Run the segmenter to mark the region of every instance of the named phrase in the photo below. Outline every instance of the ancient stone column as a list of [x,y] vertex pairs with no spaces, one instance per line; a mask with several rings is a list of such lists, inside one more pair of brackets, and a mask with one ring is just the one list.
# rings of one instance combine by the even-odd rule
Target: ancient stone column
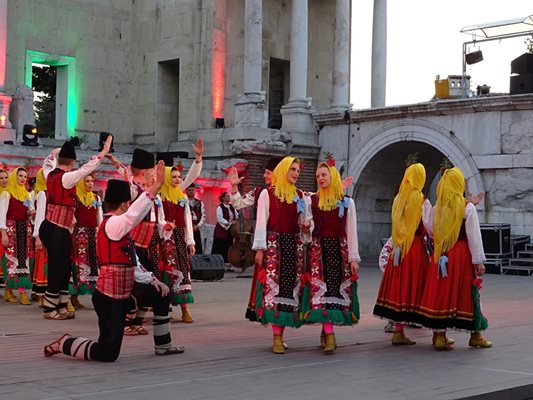
[[372,55],[371,94],[371,107],[374,108],[384,107],[386,96],[386,77],[387,55],[387,0],[374,0],[373,17]]
[[[7,41],[7,0],[0,0],[0,129],[8,129],[12,127],[9,118],[9,111],[11,100],[11,96],[6,95],[6,70],[7,66],[6,63]],[[9,140],[8,138],[4,138],[4,131],[0,136],[4,139]]]
[[282,121],[282,131],[307,133],[315,131],[311,117],[311,98],[308,98],[306,93],[307,85],[308,57],[308,0],[292,0],[291,29],[290,70],[290,85],[289,102],[281,107]]
[[333,63],[332,100],[331,109],[343,112],[350,109],[349,99],[350,77],[350,31],[351,0],[336,0],[335,5],[335,25],[333,57]]
[[262,74],[262,0],[245,0],[244,37],[244,92],[237,101],[235,105],[235,126],[258,127],[267,127],[267,112],[265,106],[265,92],[261,90],[262,82],[261,76]]

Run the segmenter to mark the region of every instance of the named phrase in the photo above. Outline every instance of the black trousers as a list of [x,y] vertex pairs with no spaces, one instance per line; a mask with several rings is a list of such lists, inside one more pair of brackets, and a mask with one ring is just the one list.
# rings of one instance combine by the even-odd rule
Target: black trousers
[[195,246],[195,254],[203,254],[203,249],[201,235],[200,231],[198,230],[199,231],[194,231],[193,236],[194,236]]
[[47,251],[48,263],[48,285],[47,292],[58,295],[60,291],[68,291],[71,269],[71,260],[72,242],[71,235],[69,231],[54,224],[45,219],[42,223],[39,230],[39,236]]

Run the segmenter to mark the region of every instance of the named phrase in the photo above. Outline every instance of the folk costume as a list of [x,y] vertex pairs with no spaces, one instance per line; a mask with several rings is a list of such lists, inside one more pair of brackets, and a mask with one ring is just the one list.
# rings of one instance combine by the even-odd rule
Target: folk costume
[[360,316],[357,292],[357,275],[352,274],[350,262],[360,262],[358,247],[356,210],[354,201],[344,194],[340,174],[330,161],[319,164],[318,169],[327,167],[331,176],[331,184],[326,188],[319,188],[318,192],[306,198],[306,218],[311,224],[312,239],[308,251],[308,270],[302,277],[306,284],[302,298],[303,324],[322,323],[322,345],[326,353],[335,350],[336,344],[333,328],[334,325],[340,325],[351,326],[359,321]]
[[[162,246],[164,270],[163,273],[163,281],[168,285],[171,290],[171,305],[184,305],[195,302],[192,293],[192,287],[190,275],[190,265],[187,247],[195,245],[193,233],[193,226],[189,204],[187,197],[183,192],[181,186],[173,186],[171,182],[172,167],[165,167],[165,180],[160,192],[166,219],[168,223],[173,224],[173,227],[170,238],[163,240]],[[182,310],[184,314],[184,321],[188,322],[192,322],[192,318],[189,313],[185,311],[187,308],[183,306]]]
[[[69,294],[76,299],[78,295],[92,294],[95,290],[95,286],[98,276],[98,261],[96,257],[96,238],[97,230],[103,219],[102,210],[102,203],[100,197],[92,192],[85,189],[85,184],[84,180],[80,180],[76,186],[76,196],[77,204],[75,213],[76,223],[73,234],[73,252],[72,275],[72,284],[69,289]],[[79,301],[73,300],[74,305],[80,306]]]
[[[62,319],[73,318],[74,314],[67,312],[68,291],[71,269],[72,238],[71,234],[75,225],[76,197],[76,184],[96,169],[102,159],[97,155],[91,157],[88,162],[76,170],[68,172],[58,166],[56,156],[52,153],[43,161],[43,173],[47,183],[47,195],[46,216],[39,229],[39,236],[47,251],[48,261],[48,286],[45,296],[43,310],[45,319]],[[69,142],[65,142],[58,154],[59,159],[76,160],[75,147]]]
[[[7,236],[8,244],[4,248],[4,255],[2,259],[2,267],[6,288],[5,299],[12,303],[31,304],[25,290],[31,288],[31,270],[33,266],[33,231],[29,215],[34,211],[34,207],[30,199],[30,195],[25,186],[18,183],[17,174],[21,171],[27,171],[20,167],[13,170],[9,175],[7,188],[0,196],[0,228]],[[12,289],[17,289],[19,293],[19,299],[17,300]]]
[[[199,199],[194,197],[188,199],[189,206],[192,219],[193,229],[193,235],[195,243],[195,254],[203,254],[203,247],[201,233],[201,228],[205,225],[206,217],[205,208],[204,203]],[[197,187],[193,184],[190,186],[195,188]]]
[[217,223],[216,223],[213,235],[213,241],[211,253],[214,254],[221,254],[228,268],[228,252],[233,243],[233,238],[230,229],[234,221],[238,220],[238,213],[232,205],[223,201],[217,206],[216,211]]
[[257,277],[256,317],[258,322],[265,324],[272,324],[274,338],[273,349],[274,353],[284,353],[283,336],[284,327],[300,327],[302,276],[304,269],[304,248],[299,226],[305,208],[303,193],[287,180],[287,175],[293,163],[300,163],[298,158],[290,157],[285,157],[274,170],[272,178],[272,186],[262,191],[259,197],[253,249],[263,251],[263,266]]
[[[121,347],[126,314],[140,304],[153,306],[154,312],[153,320],[155,352],[158,355],[181,353],[183,349],[173,345],[171,341],[169,320],[168,316],[169,296],[162,297],[153,286],[159,283],[155,276],[141,267],[135,254],[134,245],[129,233],[144,217],[153,205],[154,198],[147,192],[140,194],[138,198],[125,213],[118,215],[107,215],[98,230],[97,253],[100,264],[100,272],[92,300],[98,318],[100,333],[98,340],[91,340],[80,337],[72,337],[67,334],[45,347],[44,352],[47,357],[60,353],[81,359],[112,362],[118,358]],[[119,205],[130,200],[129,184],[125,181],[109,180],[105,196],[105,202]],[[137,292],[137,297],[131,297],[132,290]]]
[[[257,207],[258,201],[261,191],[267,187],[267,185],[263,185],[255,188],[248,192],[243,197],[238,190],[230,194],[230,201],[234,208],[238,211],[249,207],[253,207],[254,215],[255,217],[257,214]],[[254,265],[254,268],[252,282],[248,304],[245,314],[245,317],[251,321],[256,321],[257,319],[255,312],[256,308],[256,282],[258,274],[262,268],[262,266]],[[265,167],[265,175],[267,172],[271,173],[282,159],[281,157],[271,157]]]
[[424,198],[422,191],[426,180],[425,168],[422,164],[416,163],[408,167],[405,172],[397,195],[394,200],[392,210],[392,253],[386,263],[373,313],[396,324],[392,340],[392,345],[412,345],[416,343],[405,336],[404,323],[416,323],[419,319],[417,311],[421,296],[424,289],[429,263],[429,258],[424,240],[426,233],[423,221],[423,214],[429,213],[431,206],[428,200]]
[[464,198],[465,183],[464,176],[459,168],[455,167],[445,171],[437,187],[437,200],[430,217],[430,224],[434,241],[434,252],[428,272],[424,291],[420,301],[419,310],[423,325],[434,329],[434,346],[436,350],[453,350],[445,335],[445,330],[449,328],[472,331],[469,346],[487,348],[493,344],[484,338],[479,333],[489,326],[481,310],[479,290],[481,286],[481,280],[476,274],[476,264],[483,264],[485,257],[477,213],[474,205]]
[[[40,249],[36,244],[35,249],[35,255],[33,273],[33,280],[32,295],[38,296],[38,302],[41,307],[44,303],[44,297],[47,287],[48,282],[47,275],[47,259],[46,250],[41,242]],[[46,181],[44,177],[42,167],[38,172],[36,178],[36,182],[34,190],[35,204],[36,211],[33,229],[33,235],[35,242],[40,241],[39,230],[42,223],[45,218],[46,208]]]
[[[4,175],[4,176],[0,178],[2,179],[0,187],[0,195],[4,192],[7,187],[8,179],[8,172],[4,169],[0,169],[0,174]],[[0,267],[0,284],[4,284],[4,281],[3,268]],[[3,258],[4,254],[4,248],[0,240],[0,260]],[[9,302],[9,298],[5,300]]]

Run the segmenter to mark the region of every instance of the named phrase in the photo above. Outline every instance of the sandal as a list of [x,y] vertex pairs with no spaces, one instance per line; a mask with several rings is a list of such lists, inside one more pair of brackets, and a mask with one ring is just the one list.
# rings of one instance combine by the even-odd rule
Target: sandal
[[139,334],[136,328],[137,327],[131,326],[127,326],[129,327],[125,327],[123,334],[125,336],[136,336]]
[[55,320],[66,320],[67,318],[67,316],[59,313],[55,310],[43,314],[44,319]]
[[72,336],[69,334],[65,334],[60,337],[60,338],[44,347],[44,356],[46,357],[50,357],[56,354],[57,354],[61,353],[60,346],[62,341],[66,338]]
[[140,335],[149,335],[149,331],[145,329],[142,325],[140,325],[136,327],[137,333]]

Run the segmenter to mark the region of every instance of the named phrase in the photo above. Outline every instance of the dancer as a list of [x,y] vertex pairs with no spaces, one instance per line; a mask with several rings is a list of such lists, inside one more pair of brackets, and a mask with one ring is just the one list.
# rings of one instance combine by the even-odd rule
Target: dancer
[[98,276],[98,263],[96,257],[96,235],[98,227],[101,223],[103,218],[102,213],[102,203],[100,197],[93,193],[94,183],[94,178],[93,174],[89,174],[84,179],[79,181],[76,186],[76,191],[77,205],[75,214],[76,222],[73,235],[74,252],[72,276],[72,284],[70,288],[71,304],[74,309],[79,309],[84,307],[79,300],[79,295],[93,294]]
[[228,261],[228,252],[233,243],[233,238],[230,231],[231,226],[237,223],[238,213],[230,203],[230,196],[228,192],[223,192],[219,197],[220,204],[217,206],[216,211],[217,223],[214,230],[213,237],[213,241],[211,253],[214,254],[219,254],[223,257],[227,271],[233,271],[233,267]]
[[[97,283],[97,287],[93,295],[93,304],[98,317],[100,332],[98,340],[91,340],[66,334],[44,347],[44,355],[48,357],[61,353],[81,359],[112,362],[119,357],[122,341],[125,317],[128,310],[137,304],[152,305],[154,310],[153,322],[155,351],[155,355],[164,355],[182,353],[185,349],[172,345],[168,315],[169,297],[169,288],[139,265],[129,233],[133,227],[141,221],[152,206],[156,195],[162,185],[164,177],[164,163],[160,162],[156,169],[155,181],[150,189],[142,193],[130,207],[131,196],[128,183],[124,181],[110,180],[105,194],[106,209],[110,211],[111,215],[106,216],[98,232],[97,252],[100,263],[100,273]],[[135,298],[130,297],[133,289],[137,294]]]
[[47,277],[47,260],[46,251],[39,236],[39,230],[42,223],[45,218],[46,208],[46,181],[44,177],[42,168],[40,168],[36,176],[36,182],[34,190],[35,204],[36,214],[33,229],[33,235],[35,243],[35,255],[33,271],[32,301],[35,294],[39,307],[42,307],[44,303],[44,297],[47,287],[48,282]]
[[479,292],[482,281],[480,277],[485,271],[484,263],[485,257],[477,213],[474,205],[464,198],[465,183],[464,176],[458,166],[445,171],[437,187],[437,201],[429,218],[428,231],[434,238],[434,251],[427,277],[423,294],[420,301],[419,310],[424,326],[434,329],[433,345],[436,350],[452,350],[453,347],[445,335],[448,328],[471,331],[469,347],[488,348],[493,345],[480,334],[488,327],[487,319],[482,315]]
[[164,268],[163,275],[163,280],[171,289],[171,305],[180,305],[182,313],[182,321],[191,324],[194,320],[188,307],[194,300],[190,275],[190,267],[189,256],[195,255],[195,243],[193,235],[193,225],[188,200],[181,187],[181,174],[182,168],[180,164],[176,167],[165,167],[165,179],[160,193],[167,222],[172,225],[171,236],[163,241],[162,246]]
[[422,216],[430,211],[431,205],[422,192],[426,179],[426,174],[424,166],[418,162],[409,166],[405,172],[398,193],[394,199],[392,211],[392,256],[388,258],[384,271],[376,303],[374,307],[374,315],[388,320],[394,323],[394,330],[392,338],[392,345],[413,345],[417,343],[405,336],[404,327],[406,323],[418,322],[419,318],[416,313],[425,283],[429,262],[428,256],[424,242],[425,231]]
[[[0,227],[2,243],[4,250],[4,256],[2,260],[3,273],[6,287],[5,294],[6,301],[15,304],[31,305],[31,301],[26,293],[26,289],[31,289],[31,269],[33,261],[33,232],[30,218],[36,214],[28,191],[26,190],[27,172],[25,168],[19,166],[9,174],[7,189],[0,195]],[[14,293],[15,288],[19,294],[18,300]]]
[[[7,187],[8,181],[8,177],[7,166],[6,169],[0,168],[0,195],[4,192]],[[3,269],[0,265],[0,284],[4,284],[4,280]],[[4,249],[2,245],[0,239],[0,260],[3,259],[4,253]],[[9,298],[6,298],[6,301],[9,301]]]
[[65,142],[61,149],[55,149],[43,162],[43,173],[47,181],[47,198],[46,217],[39,230],[39,236],[47,251],[48,261],[48,287],[45,295],[43,311],[45,319],[61,320],[74,318],[74,314],[68,312],[66,307],[68,299],[68,288],[71,270],[71,258],[72,244],[71,233],[75,225],[76,193],[76,184],[86,176],[93,172],[100,163],[101,159],[108,153],[112,142],[111,134],[106,140],[103,150],[95,156],[77,170],[73,170],[76,158],[75,147],[69,142]]
[[193,229],[193,233],[195,244],[195,254],[203,254],[203,247],[201,233],[201,229],[204,225],[206,220],[205,207],[203,202],[199,199],[195,197],[196,190],[198,186],[193,183],[186,189],[186,193],[188,201],[192,219]]
[[322,323],[321,343],[324,353],[330,354],[337,348],[333,325],[351,326],[359,321],[359,304],[357,294],[357,283],[360,258],[358,250],[357,224],[355,204],[353,200],[345,196],[340,175],[335,166],[335,161],[331,158],[326,162],[319,163],[316,173],[318,192],[306,198],[307,207],[306,218],[303,229],[312,232],[312,239],[308,252],[309,268],[303,279],[307,284],[302,297],[302,308],[304,324]]
[[257,320],[264,324],[272,324],[273,338],[272,351],[277,354],[284,354],[283,335],[286,326],[298,328],[301,324],[299,316],[301,309],[301,277],[304,266],[304,249],[302,240],[300,236],[299,223],[303,221],[303,213],[305,206],[302,192],[295,187],[300,173],[300,159],[293,157],[285,157],[278,165],[273,172],[271,186],[261,192],[259,197],[253,249],[256,250],[256,264],[264,267],[257,276],[257,289],[256,312]]

